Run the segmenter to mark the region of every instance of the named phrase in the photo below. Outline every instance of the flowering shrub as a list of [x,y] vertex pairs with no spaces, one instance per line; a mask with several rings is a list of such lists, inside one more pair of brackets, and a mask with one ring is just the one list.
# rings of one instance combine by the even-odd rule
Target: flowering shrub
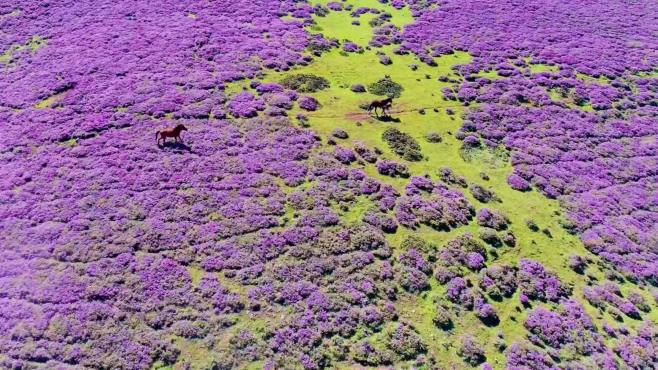
[[241,92],[243,93],[236,94],[228,104],[229,110],[234,117],[239,118],[247,118],[256,116],[258,112],[265,109],[265,104],[263,100],[255,97],[254,95],[248,92]]
[[314,98],[310,96],[304,96],[300,97],[298,102],[300,107],[301,108],[308,111],[314,111],[318,109],[319,107],[319,102]]
[[484,362],[486,358],[481,344],[477,343],[472,337],[467,337],[463,339],[462,344],[458,351],[458,355],[467,363],[472,366],[476,366]]
[[[458,226],[467,224],[472,218],[475,211],[473,207],[461,192],[450,189],[443,185],[438,184],[422,193],[418,193],[412,188],[407,191],[407,195],[401,197],[398,204],[395,209],[397,219],[400,224],[409,228],[416,228],[423,224],[441,230],[448,230]],[[384,161],[378,162],[378,168]]]
[[518,274],[518,286],[523,295],[531,299],[545,300],[558,302],[563,297],[567,297],[571,294],[571,289],[563,284],[555,274],[545,269],[543,265],[535,261],[527,259],[521,259]]
[[498,211],[487,209],[489,208],[482,208],[477,214],[477,219],[478,225],[491,228],[495,230],[503,230],[507,228],[509,221],[507,217]]
[[513,369],[524,369],[529,368],[541,370],[550,370],[555,368],[553,362],[548,355],[533,347],[527,342],[523,341],[512,344],[506,351],[508,368]]
[[583,292],[584,297],[589,303],[598,308],[605,309],[610,305],[612,306],[611,312],[616,309],[620,311],[627,316],[636,319],[640,319],[641,315],[636,304],[644,310],[647,310],[647,307],[642,296],[637,294],[637,293],[629,295],[628,300],[623,297],[618,285],[609,282],[601,286],[586,287]]
[[521,177],[515,174],[513,174],[508,177],[507,182],[514,190],[522,191],[526,191],[530,190],[530,183]]
[[517,286],[516,277],[516,270],[508,265],[494,265],[481,271],[480,286],[493,300],[501,300],[503,297],[508,298],[512,296],[516,290]]
[[597,352],[605,352],[605,348],[603,338],[598,332],[591,319],[584,310],[582,305],[572,300],[562,302],[556,313],[541,307],[537,308],[529,314],[528,318],[525,323],[525,327],[542,342],[550,347],[557,349],[563,349],[574,352],[583,356],[587,356]]
[[407,166],[401,163],[396,162],[392,161],[382,160],[377,163],[377,170],[380,174],[393,177],[409,177],[409,172]]
[[350,53],[359,52],[363,52],[363,48],[362,48],[358,45],[355,43],[351,42],[347,42],[343,44],[343,51]]
[[439,169],[439,176],[441,180],[447,184],[452,185],[456,185],[466,188],[468,184],[465,177],[456,175],[452,169],[446,167]]
[[647,325],[640,328],[637,335],[633,336],[626,336],[618,342],[615,351],[629,367],[635,369],[650,368],[658,362],[658,358],[656,342],[656,329]]
[[[355,142],[354,145],[354,151],[365,161],[369,163],[374,163],[378,160],[378,155],[376,151],[370,148],[361,142]],[[397,175],[397,171],[393,170],[392,173],[393,175]],[[387,168],[383,168],[384,171],[391,171]],[[379,172],[379,167],[377,167],[377,168]]]

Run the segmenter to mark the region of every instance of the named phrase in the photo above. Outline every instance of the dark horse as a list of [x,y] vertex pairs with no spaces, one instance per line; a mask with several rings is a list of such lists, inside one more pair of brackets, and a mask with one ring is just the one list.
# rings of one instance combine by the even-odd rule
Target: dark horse
[[382,100],[376,100],[371,102],[367,110],[369,114],[373,110],[373,108],[375,113],[378,117],[377,110],[380,107],[385,116],[388,115],[387,110],[387,109],[391,108],[393,100],[392,96]]
[[172,128],[167,128],[156,132],[156,141],[157,145],[160,145],[160,140],[162,140],[164,146],[166,142],[166,138],[171,137],[169,138],[174,138],[175,143],[179,141],[182,143],[182,138],[180,137],[181,131],[187,131],[187,128],[183,124],[179,124]]

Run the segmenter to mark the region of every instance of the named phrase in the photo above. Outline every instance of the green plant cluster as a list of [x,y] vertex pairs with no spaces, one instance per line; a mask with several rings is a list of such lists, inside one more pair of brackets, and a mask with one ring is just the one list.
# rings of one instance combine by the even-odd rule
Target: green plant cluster
[[393,151],[404,159],[410,161],[420,161],[423,157],[420,146],[416,140],[410,135],[392,127],[385,129],[382,135],[383,140],[386,141],[389,146]]
[[368,91],[374,95],[385,96],[396,98],[400,97],[404,89],[401,85],[393,81],[389,76],[385,76],[385,77],[373,83],[368,86]]
[[330,84],[326,78],[310,74],[296,74],[285,77],[281,82],[281,85],[288,89],[294,90],[298,92],[305,93],[310,93],[319,91],[324,89],[329,88]]

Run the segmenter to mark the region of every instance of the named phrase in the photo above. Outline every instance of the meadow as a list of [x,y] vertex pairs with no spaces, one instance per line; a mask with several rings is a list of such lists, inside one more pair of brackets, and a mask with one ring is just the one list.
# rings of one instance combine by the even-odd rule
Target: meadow
[[[0,368],[17,369],[476,369],[653,369],[658,363],[658,26],[658,7],[652,2],[463,1],[403,0],[172,2],[90,1],[40,3],[28,0],[0,5],[0,59],[0,121],[5,122],[0,161]],[[183,123],[182,143],[156,143],[154,133]],[[368,110],[371,101],[393,97],[389,112]]]

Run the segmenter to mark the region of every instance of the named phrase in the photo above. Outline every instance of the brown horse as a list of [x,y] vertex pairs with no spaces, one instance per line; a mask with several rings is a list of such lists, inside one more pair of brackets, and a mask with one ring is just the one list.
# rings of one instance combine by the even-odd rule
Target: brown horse
[[172,128],[167,128],[156,132],[156,141],[157,145],[160,145],[160,140],[162,140],[163,146],[166,142],[166,138],[171,137],[169,138],[174,138],[175,143],[179,141],[182,143],[182,139],[180,135],[182,131],[187,131],[187,128],[183,124],[179,124]]
[[388,97],[388,98],[381,100],[376,100],[371,102],[367,110],[369,114],[373,110],[373,108],[375,113],[378,117],[377,110],[379,107],[383,112],[385,116],[388,115],[387,110],[388,109],[392,107],[393,98],[392,97]]

